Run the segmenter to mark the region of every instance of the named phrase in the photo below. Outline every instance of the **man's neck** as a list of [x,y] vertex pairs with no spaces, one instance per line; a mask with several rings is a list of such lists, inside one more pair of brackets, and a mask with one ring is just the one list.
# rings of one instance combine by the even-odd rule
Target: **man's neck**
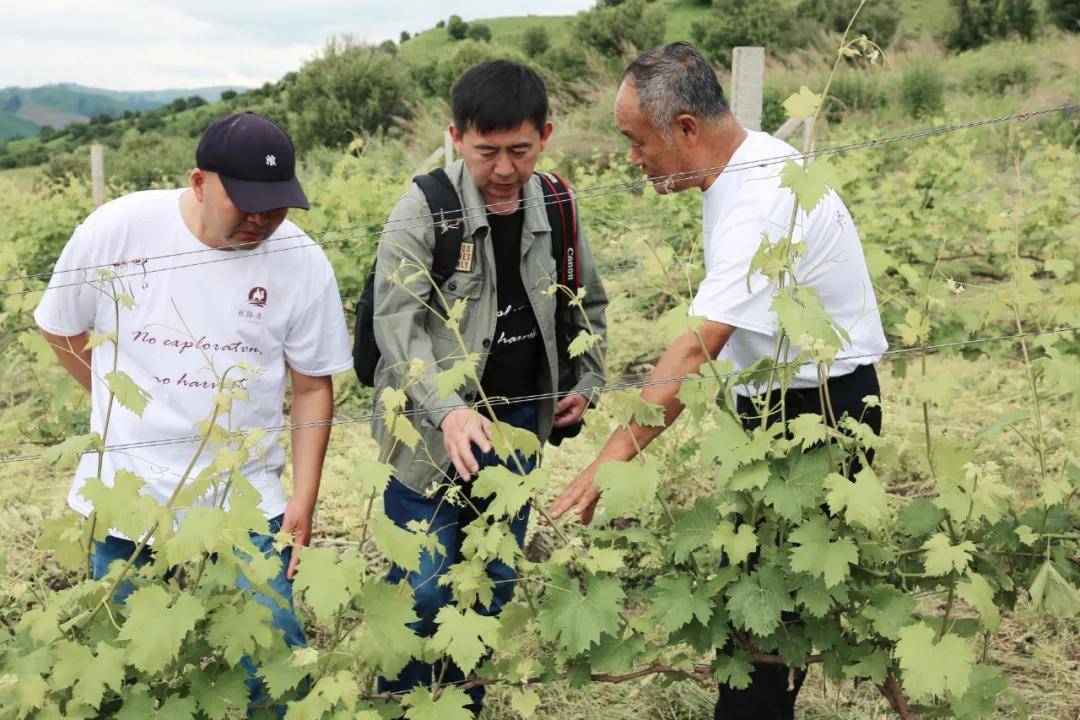
[[226,249],[219,245],[209,240],[198,210],[198,201],[193,190],[189,188],[181,194],[179,201],[179,209],[185,225],[192,236],[211,249]]
[[735,118],[731,117],[713,131],[713,137],[708,138],[703,147],[704,151],[694,167],[710,169],[710,173],[704,176],[700,187],[703,192],[707,191],[726,167],[739,147],[748,138],[748,132]]

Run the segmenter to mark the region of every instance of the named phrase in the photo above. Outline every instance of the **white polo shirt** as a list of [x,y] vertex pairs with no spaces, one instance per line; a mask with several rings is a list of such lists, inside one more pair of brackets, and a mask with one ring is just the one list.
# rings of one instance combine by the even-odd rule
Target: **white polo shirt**
[[[729,162],[731,169],[719,175],[704,194],[703,214],[705,278],[698,288],[690,314],[736,327],[718,358],[732,361],[737,371],[748,368],[764,357],[773,358],[779,322],[770,307],[777,286],[759,272],[747,278],[749,266],[765,235],[775,243],[788,232],[794,196],[789,189],[780,187],[781,162],[759,167],[743,165],[796,153],[794,147],[766,133],[750,131]],[[850,335],[829,370],[830,378],[848,374],[859,365],[876,363],[887,348],[874,292],[857,231],[848,210],[836,192],[831,189],[808,215],[801,207],[796,218],[794,240],[806,239],[806,250],[795,266],[796,282],[817,291],[829,316]],[[818,386],[817,369],[810,363],[799,368],[790,388],[810,388]],[[794,359],[800,350],[793,346],[781,362]],[[735,391],[746,396],[750,391],[743,385]]]

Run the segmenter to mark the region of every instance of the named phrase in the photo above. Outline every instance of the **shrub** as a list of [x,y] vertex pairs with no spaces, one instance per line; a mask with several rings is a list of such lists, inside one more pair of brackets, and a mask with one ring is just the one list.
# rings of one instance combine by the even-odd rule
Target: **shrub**
[[436,24],[436,29],[440,29],[446,26],[446,21],[443,20],[439,20]]
[[646,5],[644,0],[628,0],[622,4],[610,7],[599,6],[580,14],[574,22],[573,33],[579,41],[605,55],[620,56],[628,44],[639,50],[646,50],[661,44],[664,38],[666,23],[664,8],[658,5]]
[[452,15],[447,22],[446,26],[448,34],[452,39],[459,40],[465,39],[467,35],[469,25],[459,15]]
[[771,52],[784,51],[794,44],[795,24],[795,14],[787,5],[780,3],[765,3],[754,0],[715,0],[714,12],[709,21],[693,23],[691,34],[701,50],[709,59],[720,62],[727,66],[731,65],[731,49],[736,46],[764,46]]
[[1075,0],[1046,0],[1046,7],[1047,19],[1056,26],[1068,32],[1080,32],[1080,3]]
[[392,56],[363,45],[352,45],[347,42],[330,41],[322,56],[305,64],[285,95],[297,144],[310,146],[320,144],[338,146],[348,144],[357,133],[374,133],[388,126],[394,116],[408,117],[415,98],[414,89],[404,65]]
[[399,43],[404,43],[412,38],[408,31],[403,30],[400,34],[399,39]]
[[481,23],[473,23],[469,25],[467,33],[468,38],[479,41],[488,42],[492,39],[492,35],[490,27]]
[[451,53],[414,70],[414,79],[425,91],[437,97],[448,100],[452,86],[464,71],[479,63],[494,59],[506,59],[525,62],[524,56],[514,49],[496,44],[467,39],[459,43]]
[[[896,32],[902,15],[895,0],[880,0],[864,5],[852,27],[850,37],[865,35],[883,48],[890,43]],[[821,26],[828,32],[843,33],[859,5],[861,0],[801,0],[796,13],[801,21],[810,21]],[[804,27],[810,23],[803,23]]]
[[524,32],[522,38],[522,46],[526,55],[531,58],[541,55],[547,51],[550,46],[550,42],[547,30],[542,26],[537,25],[528,27]]
[[950,0],[955,12],[954,21],[946,34],[946,44],[950,49],[961,51],[979,47],[994,39],[1005,38],[1015,35],[1025,40],[1032,40],[1038,28],[1038,14],[1032,0]]
[[987,93],[1001,95],[1014,87],[1024,91],[1030,88],[1036,78],[1035,68],[1027,60],[1018,59],[1014,60],[1006,60],[1000,63],[984,63],[977,66],[970,75],[969,82],[976,88]]
[[940,112],[944,106],[944,81],[941,71],[934,66],[923,64],[915,64],[904,69],[900,81],[900,102],[911,116],[916,118]]
[[876,111],[885,105],[885,97],[882,91],[878,74],[874,71],[851,70],[846,72],[840,71],[831,83],[829,93],[830,101],[826,108],[826,117],[831,121],[838,121],[847,113],[866,111]]
[[237,97],[238,93],[234,90],[226,90],[220,93],[220,100],[225,101],[231,100]]

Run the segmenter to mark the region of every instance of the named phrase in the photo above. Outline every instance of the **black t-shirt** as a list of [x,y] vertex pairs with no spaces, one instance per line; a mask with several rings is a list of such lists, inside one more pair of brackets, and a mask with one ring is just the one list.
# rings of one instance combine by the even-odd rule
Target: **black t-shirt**
[[520,397],[537,393],[544,348],[538,325],[521,277],[521,238],[524,216],[523,209],[509,215],[488,214],[490,237],[495,257],[498,307],[496,327],[481,385],[488,396]]

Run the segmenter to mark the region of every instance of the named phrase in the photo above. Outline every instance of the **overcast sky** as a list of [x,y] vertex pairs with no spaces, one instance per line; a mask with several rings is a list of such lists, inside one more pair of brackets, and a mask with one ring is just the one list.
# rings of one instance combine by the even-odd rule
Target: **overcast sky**
[[593,5],[593,0],[503,0],[499,2],[415,0],[400,2],[379,0],[2,0],[0,12],[0,86],[34,86],[59,82],[73,82],[110,89],[133,90],[222,85],[256,86],[296,69],[322,47],[326,39],[335,34],[376,41],[397,37],[402,29],[414,33],[431,27],[454,11],[465,19],[532,14],[572,14]]

